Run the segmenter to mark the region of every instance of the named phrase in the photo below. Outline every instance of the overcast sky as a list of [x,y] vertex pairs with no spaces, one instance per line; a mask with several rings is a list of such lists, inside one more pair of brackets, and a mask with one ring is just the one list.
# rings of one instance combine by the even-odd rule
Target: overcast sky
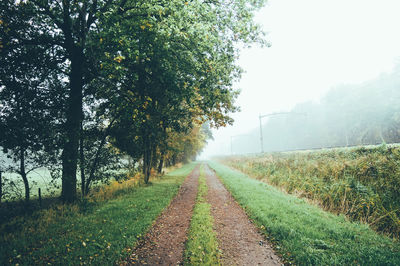
[[245,72],[241,80],[236,86],[242,90],[237,102],[242,112],[231,115],[235,120],[235,125],[213,131],[215,141],[210,141],[200,158],[205,159],[210,156],[230,153],[230,136],[244,134],[259,126],[258,115],[279,111],[288,111],[298,103],[311,100],[316,101],[331,88],[340,84],[359,83],[372,79],[385,72],[390,72],[396,62],[400,62],[400,0],[270,0],[266,6],[257,14],[257,20],[264,28],[267,33],[267,39],[273,45],[268,48],[253,47],[242,51],[239,63]]

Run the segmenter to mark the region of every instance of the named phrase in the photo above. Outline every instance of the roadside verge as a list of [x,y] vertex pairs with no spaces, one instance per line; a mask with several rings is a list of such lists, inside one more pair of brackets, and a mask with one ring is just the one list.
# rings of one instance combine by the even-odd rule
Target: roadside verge
[[129,192],[107,201],[98,203],[89,203],[85,206],[75,205],[60,205],[53,208],[39,212],[32,217],[18,217],[0,227],[0,265],[16,264],[23,265],[50,264],[67,265],[91,264],[95,265],[113,264],[122,257],[126,256],[129,249],[150,226],[177,193],[182,183],[195,166],[195,164],[189,164],[168,174],[146,186],[132,188]]
[[244,174],[213,161],[208,164],[214,169],[228,190],[248,214],[259,226],[274,245],[274,249],[289,263],[313,265],[352,265],[356,264],[367,265],[400,265],[400,247],[399,243],[377,233],[364,224],[350,222],[343,216],[337,216],[324,211],[317,207],[309,204],[304,200],[286,194],[273,187],[259,181],[250,178]]

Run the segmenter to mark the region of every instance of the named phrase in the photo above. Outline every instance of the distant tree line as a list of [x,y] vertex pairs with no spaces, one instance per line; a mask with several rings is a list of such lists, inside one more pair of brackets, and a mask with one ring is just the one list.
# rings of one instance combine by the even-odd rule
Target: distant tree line
[[[282,115],[268,118],[263,126],[264,151],[284,151],[288,150],[333,147],[339,147],[388,143],[400,143],[400,64],[389,74],[384,74],[373,80],[361,84],[351,85],[343,85],[333,88],[318,102],[307,102],[299,104],[290,111],[306,115]],[[233,143],[234,153],[249,153],[260,152],[259,128],[248,134],[255,140],[249,143],[249,138],[236,138]]]
[[45,0],[1,0],[0,8],[0,144],[5,154],[13,160],[11,168],[4,163],[0,171],[13,171],[20,175],[25,186],[25,200],[30,200],[29,172],[36,167],[47,167],[55,178],[62,178],[61,198],[66,202],[73,202],[77,197],[77,175],[79,174],[82,195],[86,195],[94,181],[106,178],[108,174],[120,166],[122,156],[128,157],[131,165],[140,165],[147,184],[152,167],[160,172],[164,165],[171,165],[193,159],[199,152],[210,135],[209,126],[218,127],[233,123],[228,114],[237,110],[233,103],[238,93],[232,87],[232,83],[240,77],[241,71],[236,64],[239,45],[249,45],[254,42],[263,43],[261,30],[253,21],[253,13],[263,5],[264,1],[236,0],[232,1],[124,0],[49,1]]

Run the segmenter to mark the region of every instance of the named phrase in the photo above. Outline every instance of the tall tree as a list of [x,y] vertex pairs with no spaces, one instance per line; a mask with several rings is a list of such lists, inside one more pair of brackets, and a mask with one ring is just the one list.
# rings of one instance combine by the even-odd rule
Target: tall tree
[[[64,140],[62,155],[62,197],[64,201],[69,202],[74,201],[76,197],[76,179],[80,126],[82,119],[82,112],[84,88],[91,78],[90,71],[94,58],[90,58],[91,47],[88,41],[93,35],[99,34],[96,28],[99,14],[115,9],[123,10],[127,1],[69,1],[65,0],[61,1],[34,0],[17,2],[10,0],[6,0],[2,7],[5,14],[16,10],[22,16],[29,16],[29,22],[22,36],[18,31],[12,38],[14,43],[4,43],[3,46],[12,45],[13,49],[29,45],[45,47],[48,54],[55,56],[60,55],[61,61],[57,69],[59,74],[58,80],[68,79],[68,87],[66,91],[66,100],[65,119],[63,131]],[[9,23],[5,19],[4,24]]]
[[[79,140],[82,136],[83,107],[87,96],[93,95],[95,104],[101,103],[103,112],[99,112],[101,123],[117,120],[115,125],[123,126],[121,122],[130,119],[130,133],[140,150],[146,178],[148,177],[151,158],[157,152],[156,142],[163,139],[163,132],[169,128],[180,132],[187,132],[193,128],[193,123],[210,120],[212,125],[221,126],[233,122],[228,113],[237,110],[233,103],[237,93],[232,88],[232,82],[240,76],[240,70],[235,63],[238,53],[238,43],[249,43],[260,40],[260,30],[253,21],[253,12],[263,4],[262,0],[207,1],[153,0],[148,1],[118,0],[91,0],[79,1],[57,0],[36,0],[22,1],[6,0],[1,2],[3,14],[16,13],[14,20],[21,18],[29,23],[18,31],[5,32],[11,41],[0,45],[15,51],[22,47],[33,46],[38,47],[55,62],[49,68],[55,70],[54,83],[59,82],[58,99],[63,99],[63,116],[57,121],[62,121],[63,127],[59,134],[63,137],[62,158],[62,199],[71,203],[76,197],[77,169]],[[126,138],[121,130],[117,142],[125,143]],[[4,16],[3,29],[13,18]],[[128,150],[135,149],[123,147]]]
[[[30,34],[29,28],[33,14],[32,10],[21,11],[15,6],[14,1],[3,1],[1,5],[0,18],[1,16],[0,31],[2,43],[0,49],[0,92],[0,104],[2,108],[0,114],[0,145],[14,160],[19,165],[14,168],[22,178],[25,189],[25,201],[29,202],[30,192],[28,173],[34,168],[45,164],[50,153],[43,157],[44,152],[54,151],[53,138],[53,121],[56,116],[53,108],[56,100],[52,99],[54,96],[48,88],[52,87],[51,80],[55,74],[50,66],[54,67],[57,56],[51,56],[46,52],[46,48],[40,45],[34,45],[27,41]],[[26,42],[25,46],[22,42]]]

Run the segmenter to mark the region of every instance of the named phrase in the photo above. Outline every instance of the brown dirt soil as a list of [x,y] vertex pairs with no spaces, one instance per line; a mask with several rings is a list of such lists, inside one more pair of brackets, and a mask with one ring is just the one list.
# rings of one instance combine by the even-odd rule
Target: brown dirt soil
[[183,254],[185,242],[187,238],[187,232],[189,227],[198,187],[199,168],[198,165],[186,179],[182,185],[177,195],[168,206],[156,220],[152,227],[143,239],[140,240],[131,254],[126,261],[119,263],[122,265],[178,265],[183,263]]
[[282,265],[280,258],[274,252],[266,241],[264,236],[260,234],[257,228],[249,219],[243,210],[233,198],[217,177],[215,173],[206,165],[205,170],[207,180],[208,190],[207,200],[211,206],[211,213],[214,219],[214,230],[216,231],[220,250],[222,250],[222,265]]

